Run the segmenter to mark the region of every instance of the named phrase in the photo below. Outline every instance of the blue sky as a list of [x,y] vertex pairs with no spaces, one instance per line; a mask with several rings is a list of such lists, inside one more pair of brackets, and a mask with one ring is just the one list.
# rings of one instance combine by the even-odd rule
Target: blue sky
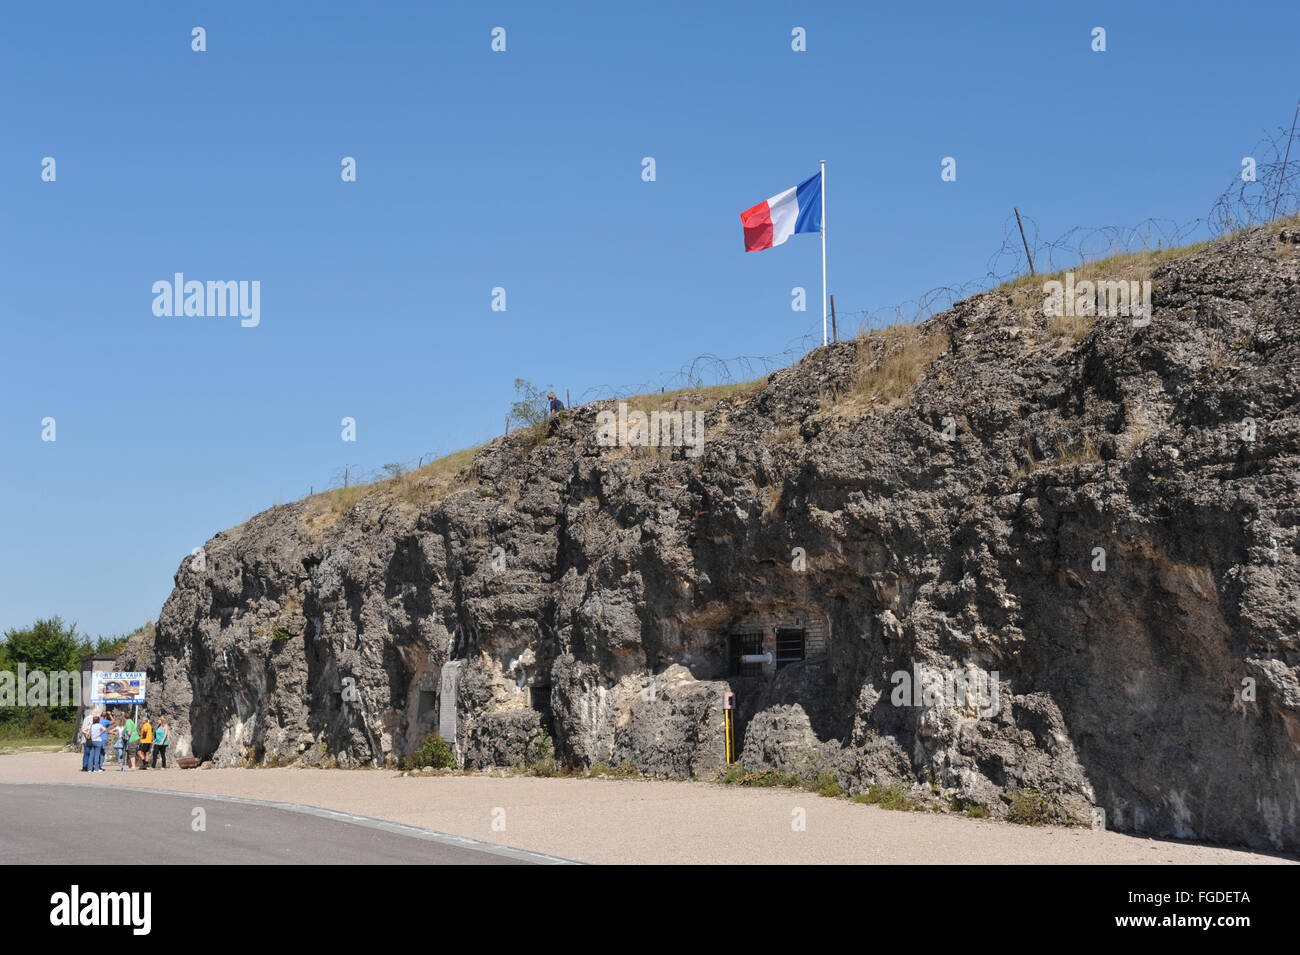
[[[0,13],[0,275],[4,290],[0,348],[0,630],[58,613],[92,634],[122,633],[157,615],[182,558],[217,532],[271,506],[325,488],[346,464],[365,469],[476,444],[501,432],[517,376],[581,395],[663,381],[700,354],[771,356],[820,327],[820,244],[801,235],[776,250],[744,254],[739,212],[813,174],[826,158],[829,285],[840,310],[877,309],[983,275],[1013,204],[1035,219],[1045,240],[1075,226],[1203,217],[1264,132],[1290,122],[1300,88],[1295,51],[1300,6],[1279,4],[1183,4],[1175,15],[1154,4],[979,4],[743,3],[563,4],[86,2],[5,5]],[[237,318],[155,317],[152,284],[181,271],[190,279],[260,281],[260,325],[244,329]],[[791,311],[792,287],[808,289],[808,311]],[[356,157],[357,182],[340,180],[342,157]],[[957,181],[940,181],[942,157],[957,159]],[[1092,27],[1107,29],[1106,53],[1090,50]],[[340,440],[344,416],[357,420],[357,442]],[[792,28],[806,29],[807,52],[791,50]],[[495,26],[506,28],[506,52],[489,49]],[[206,29],[206,52],[191,50],[193,26]],[[41,441],[43,418],[55,418],[57,441]],[[644,156],[655,157],[656,181],[641,180]],[[506,289],[506,312],[490,310],[496,286]],[[41,181],[45,156],[56,159],[56,181]]]

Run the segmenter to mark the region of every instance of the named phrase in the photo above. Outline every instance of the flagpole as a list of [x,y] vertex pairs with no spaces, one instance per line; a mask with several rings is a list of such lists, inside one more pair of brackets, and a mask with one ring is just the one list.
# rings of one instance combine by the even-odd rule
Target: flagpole
[[827,297],[826,274],[826,227],[825,204],[825,159],[820,162],[821,168],[821,227],[823,307],[823,346],[827,346]]

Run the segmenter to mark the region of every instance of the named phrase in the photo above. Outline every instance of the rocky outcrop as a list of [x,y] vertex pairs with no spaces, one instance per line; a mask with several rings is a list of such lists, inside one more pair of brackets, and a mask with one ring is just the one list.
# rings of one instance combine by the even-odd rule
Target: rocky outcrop
[[[151,647],[128,648],[123,661],[148,667],[178,748],[219,764],[278,761],[389,765],[454,716],[456,753],[464,766],[530,762],[548,734],[561,761],[634,765],[649,775],[711,777],[725,761],[723,694],[735,693],[739,751],[747,767],[833,775],[851,792],[878,782],[913,784],[1003,813],[1011,792],[1033,789],[1081,822],[1100,809],[1113,829],[1295,851],[1300,848],[1300,603],[1299,230],[1293,225],[1253,231],[1152,264],[1153,313],[1148,324],[1119,315],[1066,323],[1044,316],[1042,284],[1008,286],[964,301],[920,327],[826,347],[734,396],[677,395],[675,408],[704,410],[704,450],[606,446],[598,438],[610,401],[575,409],[552,435],[516,434],[485,447],[459,475],[411,474],[347,501],[340,491],[276,508],[216,537],[181,565]],[[735,632],[743,619],[801,619],[811,611],[826,621],[824,646],[784,665],[739,663]]]

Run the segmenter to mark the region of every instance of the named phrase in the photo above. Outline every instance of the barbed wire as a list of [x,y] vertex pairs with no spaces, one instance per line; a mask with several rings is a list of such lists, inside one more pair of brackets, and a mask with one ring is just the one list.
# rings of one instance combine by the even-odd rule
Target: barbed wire
[[[1250,156],[1243,157],[1243,169],[1234,182],[1215,202],[1210,213],[1211,226],[1216,235],[1228,234],[1239,229],[1263,224],[1300,212],[1300,153],[1292,152],[1295,124],[1294,119],[1291,128],[1281,127],[1261,139]],[[1248,161],[1253,162],[1253,176],[1249,175]],[[1300,103],[1296,116],[1300,119]]]
[[[326,491],[359,487],[390,479],[416,470],[449,453],[441,449],[427,452],[419,456],[399,461],[390,462],[378,467],[371,467],[349,463],[339,466],[332,474],[327,484],[321,486],[321,491]],[[315,493],[314,486],[310,492]]]
[[725,358],[709,353],[697,356],[676,371],[664,373],[657,379],[629,385],[613,386],[606,384],[593,386],[580,393],[576,405],[661,391],[702,388],[708,385],[723,385],[751,381],[768,374],[778,368],[792,364],[811,350],[813,334],[809,332],[793,339],[779,353],[763,356],[737,356]]
[[[1042,241],[1036,221],[1024,213],[1008,215],[1002,225],[1001,244],[989,258],[984,275],[958,285],[934,287],[912,300],[881,307],[840,312],[846,338],[894,325],[918,323],[949,309],[958,302],[1030,273],[1029,249],[1034,273],[1049,274],[1121,254],[1159,250],[1222,236],[1300,213],[1300,149],[1292,150],[1296,127],[1294,119],[1290,128],[1283,126],[1263,135],[1230,186],[1214,201],[1208,215],[1185,222],[1164,218],[1148,218],[1134,225],[1076,226],[1055,239]],[[608,384],[593,385],[578,395],[576,404],[653,393],[751,381],[796,362],[821,343],[821,329],[811,327],[775,354],[723,357],[710,353],[700,354],[674,372],[666,372],[651,381],[616,386]],[[339,468],[325,490],[368,484],[417,469],[443,452],[429,452],[421,457],[368,470],[350,465]]]
[[[1294,149],[1295,120],[1290,128],[1283,126],[1261,138],[1231,184],[1215,201],[1208,215],[1184,222],[1166,218],[1148,218],[1134,225],[1076,226],[1054,240],[1042,241],[1036,221],[1031,216],[1010,214],[1003,222],[1001,244],[988,260],[985,275],[958,285],[933,287],[915,299],[877,308],[842,311],[846,337],[895,325],[917,323],[949,309],[958,302],[1030,273],[1025,247],[1029,247],[1034,272],[1048,274],[1120,254],[1160,250],[1227,235],[1242,228],[1261,225],[1300,212],[1300,150]],[[617,388],[606,385],[590,388],[581,396],[584,401],[750,380],[796,361],[821,342],[820,327],[800,335],[775,355],[722,358],[712,354],[699,355],[676,372],[662,374],[658,380]]]

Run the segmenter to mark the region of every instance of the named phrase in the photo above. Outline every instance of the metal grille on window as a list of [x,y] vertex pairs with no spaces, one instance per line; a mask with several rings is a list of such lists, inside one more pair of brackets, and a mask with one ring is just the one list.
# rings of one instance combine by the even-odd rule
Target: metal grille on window
[[782,629],[778,628],[776,632],[775,657],[776,668],[780,669],[792,663],[799,662],[805,660],[806,636],[806,629]]
[[762,663],[743,663],[740,658],[745,655],[756,655],[762,653],[762,633],[757,633],[733,634],[730,639],[730,665],[729,670],[731,674],[743,676],[762,676]]

